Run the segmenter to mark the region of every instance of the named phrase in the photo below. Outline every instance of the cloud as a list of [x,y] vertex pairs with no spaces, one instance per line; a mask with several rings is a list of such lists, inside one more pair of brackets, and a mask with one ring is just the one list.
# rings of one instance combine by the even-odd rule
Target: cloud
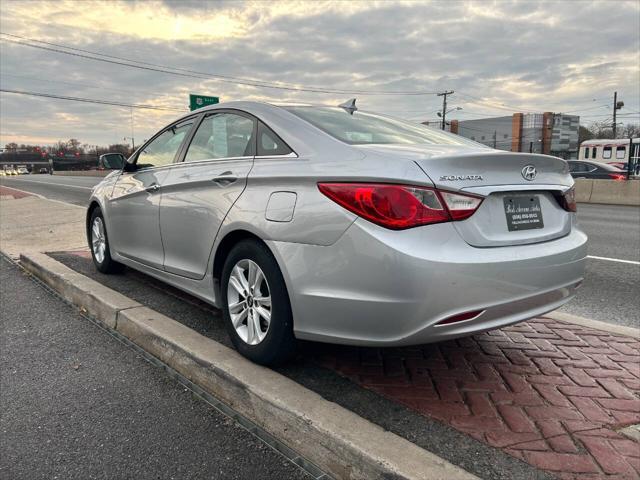
[[[64,2],[6,1],[0,4],[1,31],[142,61],[211,73],[328,88],[427,91],[455,90],[448,103],[464,108],[454,118],[478,118],[482,115],[504,115],[516,111],[583,111],[583,121],[604,120],[611,111],[599,106],[611,103],[614,89],[630,111],[639,111],[640,11],[637,2],[588,2],[234,2]],[[133,103],[144,103],[181,108],[186,107],[189,92],[219,95],[224,100],[246,99],[285,102],[340,103],[349,95],[293,92],[231,84],[212,79],[190,78],[102,63],[4,42],[0,44],[2,87]],[[131,135],[131,109],[1,94],[0,143],[20,137],[63,139],[73,136],[89,143],[113,143]],[[357,103],[363,107],[417,120],[433,119],[442,99],[434,96],[360,96]],[[138,143],[177,115],[169,111],[133,111],[134,134]]]

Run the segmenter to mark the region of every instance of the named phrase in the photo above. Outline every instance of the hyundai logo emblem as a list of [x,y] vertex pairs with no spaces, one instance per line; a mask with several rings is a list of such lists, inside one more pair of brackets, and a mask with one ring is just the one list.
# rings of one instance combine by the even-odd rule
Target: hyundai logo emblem
[[522,170],[521,172],[524,179],[528,181],[532,181],[536,178],[537,174],[537,172],[536,168],[532,165],[526,165]]

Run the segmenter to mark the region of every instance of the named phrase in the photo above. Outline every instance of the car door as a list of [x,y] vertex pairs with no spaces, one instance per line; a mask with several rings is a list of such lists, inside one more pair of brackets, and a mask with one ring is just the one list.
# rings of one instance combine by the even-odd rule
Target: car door
[[162,269],[164,258],[164,252],[161,239],[159,221],[160,190],[169,172],[168,168],[176,158],[182,144],[194,123],[193,117],[164,129],[140,149],[132,160],[125,167],[115,184],[108,205],[108,226],[111,244],[117,254],[127,258],[158,269]]
[[252,167],[255,153],[256,119],[244,112],[220,110],[204,116],[193,134],[188,146],[184,146],[181,161],[171,167],[163,185],[160,208],[160,227],[165,254],[164,269],[169,272],[198,280],[204,277],[215,238],[226,214],[245,188],[248,175]]

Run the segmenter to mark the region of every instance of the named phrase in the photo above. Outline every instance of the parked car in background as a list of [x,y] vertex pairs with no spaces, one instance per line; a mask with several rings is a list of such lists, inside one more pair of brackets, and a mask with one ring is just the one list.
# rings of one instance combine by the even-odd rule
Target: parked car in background
[[355,345],[396,346],[422,344],[475,334],[539,316],[570,301],[583,280],[588,238],[577,226],[573,181],[564,160],[550,156],[495,150],[459,136],[383,115],[357,111],[354,100],[341,107],[317,106],[278,106],[255,102],[235,102],[205,107],[181,117],[159,131],[129,158],[121,171],[114,171],[93,189],[86,215],[86,231],[95,267],[103,273],[117,272],[123,264],[169,283],[222,309],[225,325],[235,347],[245,356],[263,365],[281,362],[292,354],[296,339]]
[[39,171],[40,174],[46,174],[48,173],[48,169],[44,167],[42,168],[40,168]]
[[17,173],[18,175],[22,175],[29,174],[27,167],[21,166],[17,168]]
[[568,160],[570,174],[575,178],[599,179],[620,180],[626,180],[626,173],[622,171],[617,167],[605,163],[597,162],[573,160]]

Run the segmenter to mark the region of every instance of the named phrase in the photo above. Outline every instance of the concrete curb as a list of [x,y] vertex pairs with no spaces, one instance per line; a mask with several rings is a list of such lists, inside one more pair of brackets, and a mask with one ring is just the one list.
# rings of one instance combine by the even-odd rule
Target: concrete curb
[[72,171],[54,171],[53,174],[55,176],[76,176],[103,177],[107,175],[113,171],[111,170],[79,170],[75,171],[71,170]]
[[558,321],[581,325],[590,328],[606,331],[610,333],[628,336],[638,339],[640,339],[640,329],[607,323],[578,316],[566,313],[556,311],[548,313],[542,316]]
[[437,456],[335,404],[272,370],[251,363],[235,351],[201,335],[191,329],[120,294],[80,274],[44,254],[32,253],[21,255],[21,263],[25,269],[43,281],[62,296],[165,363],[207,392],[221,400],[334,477],[348,479],[442,479],[471,480],[477,477]]

